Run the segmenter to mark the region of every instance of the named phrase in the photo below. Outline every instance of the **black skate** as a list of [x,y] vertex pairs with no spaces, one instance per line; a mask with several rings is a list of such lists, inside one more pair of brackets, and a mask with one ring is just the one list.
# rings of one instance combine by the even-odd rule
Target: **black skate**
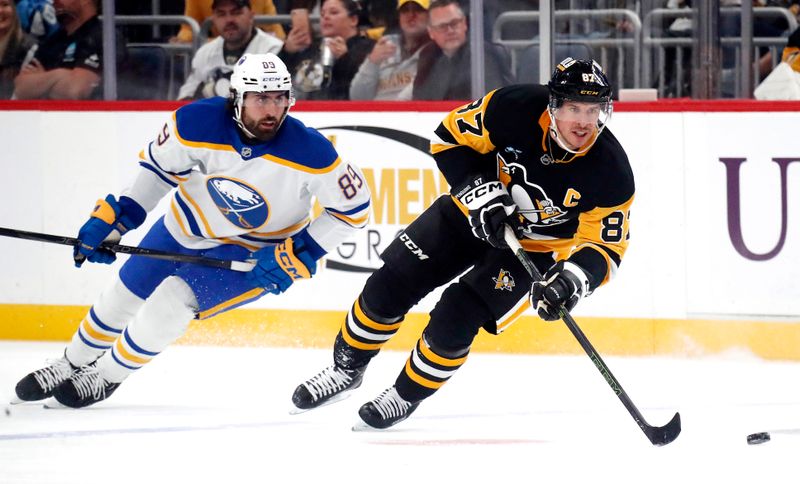
[[355,369],[345,369],[334,364],[298,386],[292,397],[292,401],[297,409],[291,413],[299,413],[339,401],[349,396],[349,392],[357,388],[361,385],[366,366]]
[[93,365],[83,367],[72,376],[54,389],[53,396],[58,403],[67,407],[76,408],[82,408],[104,400],[107,398],[119,387],[120,383],[116,383],[105,380],[96,367]]
[[71,364],[65,356],[55,360],[48,360],[48,366],[28,374],[18,382],[15,389],[17,400],[11,403],[20,403],[24,401],[35,401],[47,399],[53,395],[53,390],[59,385],[71,377],[79,368]]
[[358,413],[366,426],[360,425],[356,425],[352,430],[384,429],[388,428],[406,419],[414,412],[422,401],[412,403],[402,398],[397,392],[396,388],[393,386],[383,392],[375,399],[361,406]]

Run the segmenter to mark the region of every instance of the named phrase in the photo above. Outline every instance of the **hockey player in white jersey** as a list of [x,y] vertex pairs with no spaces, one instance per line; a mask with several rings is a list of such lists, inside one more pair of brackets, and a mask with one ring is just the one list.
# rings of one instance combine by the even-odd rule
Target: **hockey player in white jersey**
[[[147,248],[233,260],[256,259],[255,268],[249,273],[169,261],[131,257],[81,322],[62,357],[23,378],[15,388],[20,401],[42,400],[51,396],[66,407],[83,407],[106,399],[132,373],[143,366],[184,333],[191,320],[207,318],[255,300],[267,293],[281,294],[296,280],[315,275],[316,261],[368,223],[370,194],[360,169],[341,160],[331,142],[287,113],[295,101],[290,75],[282,61],[274,54],[244,55],[233,69],[230,98],[211,98],[188,104],[175,111],[140,155],[141,171],[120,196],[109,195],[99,202],[79,232],[80,246],[74,250],[75,265],[80,266],[84,261],[112,263],[116,256],[99,245],[141,225],[160,199],[173,192],[168,211],[153,226],[139,245]],[[324,209],[312,222],[310,215],[314,197]]]

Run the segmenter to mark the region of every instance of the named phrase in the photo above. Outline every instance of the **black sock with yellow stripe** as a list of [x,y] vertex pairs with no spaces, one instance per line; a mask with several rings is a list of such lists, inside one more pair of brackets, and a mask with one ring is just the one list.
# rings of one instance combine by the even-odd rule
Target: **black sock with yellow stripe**
[[430,396],[434,393],[465,363],[471,347],[448,349],[437,347],[431,343],[424,333],[412,351],[403,370],[397,378],[395,385],[399,395],[410,402],[417,402]]
[[364,303],[363,295],[358,297],[348,314],[336,339],[334,346],[334,362],[339,366],[349,369],[362,367],[368,363],[370,359],[378,353],[383,345],[397,332],[405,316],[389,317],[382,317],[375,314]]

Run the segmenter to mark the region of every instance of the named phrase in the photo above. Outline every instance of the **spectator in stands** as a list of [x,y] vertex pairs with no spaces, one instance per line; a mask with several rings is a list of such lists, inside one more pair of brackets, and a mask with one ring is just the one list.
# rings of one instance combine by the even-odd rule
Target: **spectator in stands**
[[359,33],[360,6],[355,0],[323,0],[320,12],[320,36],[312,40],[305,37],[306,47],[298,46],[291,30],[281,56],[294,76],[294,85],[298,99],[322,99],[345,100],[349,98],[349,86],[359,67],[371,50],[375,41]]
[[192,61],[192,71],[179,91],[178,96],[179,100],[207,98],[215,96],[228,96],[233,66],[244,53],[256,53],[261,54],[272,53],[277,55],[283,47],[283,41],[255,27],[254,18],[250,0],[212,0],[212,20],[214,28],[221,33],[218,37],[198,49]]
[[22,31],[15,4],[13,0],[0,0],[0,99],[8,99],[12,96],[14,89],[14,79],[19,72],[27,53],[35,43],[31,36]]
[[[212,17],[212,0],[185,0],[185,10],[184,15],[195,19],[202,28],[203,24],[207,18]],[[252,0],[251,9],[255,15],[277,15],[277,10],[272,0]],[[180,43],[190,43],[193,39],[192,32],[188,25],[184,24],[176,36],[170,41]],[[264,24],[261,29],[269,33],[282,40],[286,37],[284,30],[280,23]],[[212,38],[218,36],[219,32],[212,28],[209,37]]]
[[30,34],[35,40],[40,41],[54,33],[58,28],[58,22],[56,18],[55,8],[53,4],[53,0],[18,0],[16,6],[18,16],[22,30]]
[[428,8],[431,0],[399,0],[398,5],[400,32],[387,34],[379,39],[351,82],[350,89],[350,100],[410,100],[420,52],[421,48],[430,41],[427,31]]
[[757,87],[754,92],[754,98],[761,100],[796,100],[800,99],[800,28],[797,28],[788,38],[786,47],[782,51],[781,61],[772,71]]
[[[397,25],[397,13],[395,8],[393,2],[384,0],[357,0],[360,7],[359,20],[359,30],[361,34],[377,41],[383,34],[387,30],[394,29]],[[303,15],[307,18],[311,15],[319,15],[320,11],[320,0],[292,0],[289,2],[291,15]]]
[[[103,68],[102,59],[102,26],[97,13],[97,0],[55,0],[54,4],[59,25],[59,29],[41,43],[32,55],[30,62],[24,64],[15,80],[15,99],[79,99],[100,98],[102,93],[101,76]],[[121,63],[125,57],[125,47],[122,37],[117,35],[117,63]]]
[[[468,28],[466,16],[456,0],[434,0],[430,5],[428,19],[428,33],[433,42],[424,47],[420,53],[417,74],[414,83],[412,98],[416,100],[466,100],[473,99],[471,80],[471,60],[470,47],[467,36]],[[484,46],[485,70],[485,90],[489,91],[513,83],[509,54],[500,46],[485,41]]]

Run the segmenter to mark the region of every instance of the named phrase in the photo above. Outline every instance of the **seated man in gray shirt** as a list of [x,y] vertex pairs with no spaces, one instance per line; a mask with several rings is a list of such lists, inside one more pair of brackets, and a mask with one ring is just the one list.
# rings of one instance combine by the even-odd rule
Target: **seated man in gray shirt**
[[[430,5],[428,19],[428,32],[433,42],[421,49],[412,95],[413,100],[470,100],[474,97],[471,88],[471,53],[467,35],[468,29],[467,19],[457,0],[434,0]],[[514,83],[514,77],[511,71],[509,53],[500,46],[486,42],[484,46],[485,71],[485,90],[488,91]]]

